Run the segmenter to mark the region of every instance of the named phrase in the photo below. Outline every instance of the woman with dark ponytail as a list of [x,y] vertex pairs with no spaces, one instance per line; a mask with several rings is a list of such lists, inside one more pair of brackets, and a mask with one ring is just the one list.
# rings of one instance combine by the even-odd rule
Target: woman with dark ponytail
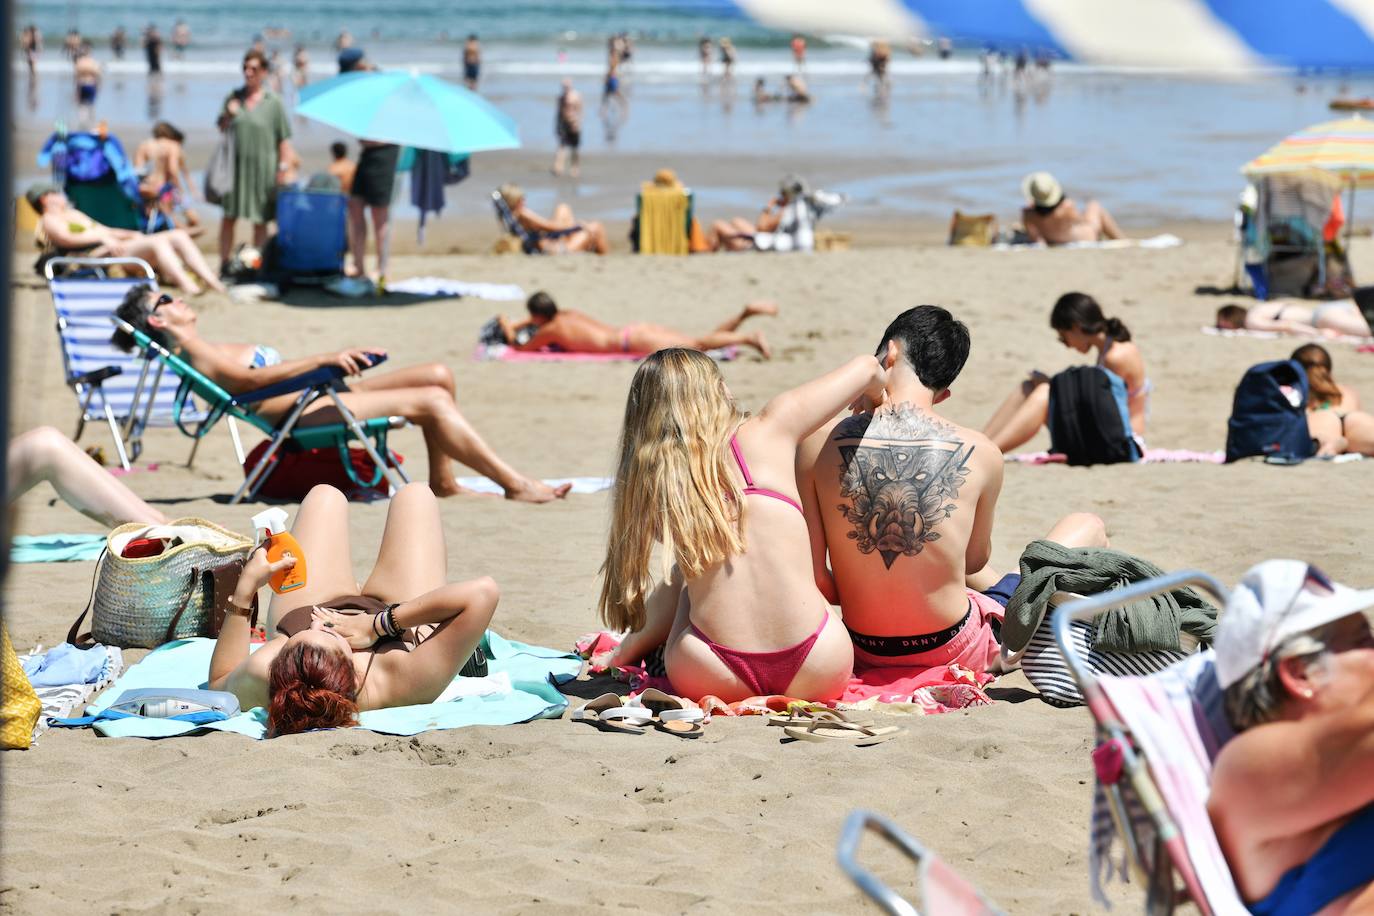
[[425,484],[413,483],[402,488],[391,501],[376,563],[366,582],[360,586],[354,577],[348,542],[348,503],[339,489],[317,485],[302,503],[291,531],[308,563],[306,585],[272,598],[266,617],[269,641],[250,655],[250,615],[259,591],[273,573],[296,564],[290,557],[269,564],[261,548],[250,555],[235,589],[211,659],[209,677],[211,689],[233,691],[243,708],[266,707],[270,737],[355,724],[360,711],[433,702],[473,656],[497,605],[499,590],[489,577],[458,583],[447,583],[447,556],[436,498]]
[[1309,433],[1318,445],[1318,455],[1324,457],[1347,453],[1355,453],[1374,456],[1374,417],[1360,409],[1359,397],[1353,389],[1334,380],[1330,353],[1321,345],[1313,343],[1299,347],[1289,357],[1302,365],[1307,374],[1309,390],[1307,409]]
[[[1088,294],[1069,292],[1061,296],[1053,307],[1050,323],[1063,345],[1084,354],[1095,348],[1098,354],[1096,365],[1118,375],[1126,385],[1131,429],[1139,439],[1145,434],[1149,396],[1152,389],[1140,349],[1133,341],[1129,330],[1119,318],[1105,316],[1099,304]],[[1005,453],[1028,442],[1048,420],[1050,377],[1035,370],[1008,397],[985,426],[983,432]]]

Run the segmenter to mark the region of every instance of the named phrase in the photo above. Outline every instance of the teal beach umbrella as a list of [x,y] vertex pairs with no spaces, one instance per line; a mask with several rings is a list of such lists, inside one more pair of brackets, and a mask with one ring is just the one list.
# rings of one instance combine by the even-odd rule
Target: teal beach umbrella
[[406,70],[349,73],[304,87],[295,113],[331,126],[362,139],[394,143],[422,149],[454,153],[465,153],[495,149],[517,148],[521,146],[515,122],[481,96],[439,78]]

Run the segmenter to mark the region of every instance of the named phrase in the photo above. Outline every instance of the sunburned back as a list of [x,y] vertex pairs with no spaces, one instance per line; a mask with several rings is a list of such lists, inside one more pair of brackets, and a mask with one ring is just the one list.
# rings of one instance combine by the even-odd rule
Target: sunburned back
[[933,633],[958,623],[969,610],[965,589],[966,555],[974,532],[977,506],[990,477],[989,463],[999,464],[1002,456],[982,434],[960,427],[908,403],[873,414],[860,414],[840,421],[828,432],[815,464],[813,479],[830,562],[846,626],[855,631],[877,636]]
[[1065,199],[1051,212],[1047,214],[1032,208],[1023,209],[1023,220],[1029,229],[1033,224],[1045,241],[1051,244],[1063,244],[1079,241],[1096,241],[1098,236],[1096,228],[1084,220],[1072,199]]
[[553,318],[539,329],[535,340],[542,345],[552,344],[571,352],[614,352],[621,349],[618,330],[581,312],[561,308]]

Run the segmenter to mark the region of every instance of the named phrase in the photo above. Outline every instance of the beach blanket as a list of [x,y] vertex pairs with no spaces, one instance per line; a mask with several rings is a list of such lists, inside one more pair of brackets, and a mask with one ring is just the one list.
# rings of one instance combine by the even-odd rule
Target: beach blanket
[[1287,334],[1275,331],[1242,329],[1224,329],[1213,326],[1203,326],[1199,329],[1205,334],[1230,338],[1241,337],[1256,339],[1292,339],[1309,340],[1321,343],[1341,343],[1355,346],[1357,351],[1363,353],[1374,353],[1374,345],[1369,337],[1346,335],[1311,337],[1303,335]]
[[[781,695],[759,696],[729,703],[713,695],[697,698],[688,698],[712,715],[738,716],[781,712],[793,707],[826,707],[844,710],[881,708],[883,712],[925,715],[987,705],[993,702],[984,689],[994,678],[991,674],[977,673],[958,665],[930,668],[889,667],[861,669],[854,673],[840,698],[832,703],[819,703]],[[644,665],[608,667],[609,654],[619,645],[621,636],[603,631],[584,635],[574,643],[579,655],[588,661],[588,671],[595,674],[606,673],[628,683],[633,694],[653,686],[674,695],[673,687],[666,677],[651,675]]]
[[10,561],[15,563],[70,562],[96,560],[102,551],[106,540],[106,535],[79,534],[17,535],[12,538]]
[[[1145,450],[1139,464],[1158,463],[1203,463],[1222,464],[1225,460],[1225,451],[1200,451],[1150,448]],[[1066,455],[1045,451],[1010,454],[1003,457],[1006,462],[1036,465],[1068,463]]]
[[[558,486],[564,483],[572,483],[571,494],[592,494],[610,489],[614,483],[614,478],[604,477],[566,477],[545,479],[543,482],[551,486]],[[504,492],[500,485],[485,477],[463,477],[456,480],[460,485],[478,493],[500,495]]]
[[[581,669],[581,660],[571,653],[515,642],[488,630],[483,644],[490,664],[488,678],[456,678],[435,703],[361,712],[358,728],[391,735],[413,735],[426,731],[480,725],[512,724],[560,716],[568,703],[554,685],[574,678]],[[176,641],[159,647],[132,667],[87,709],[88,716],[99,716],[126,690],[141,688],[203,688],[215,642],[207,637]],[[56,720],[53,725],[90,726],[101,736],[159,738],[202,733],[208,730],[228,731],[261,740],[267,733],[267,710],[257,706],[231,717],[206,723],[139,717],[88,720]]]
[[1074,242],[1062,245],[1051,246],[1042,242],[1023,244],[998,243],[991,246],[994,250],[1009,251],[1046,250],[1051,248],[1062,249],[1123,249],[1127,248],[1160,249],[1178,247],[1183,244],[1183,240],[1172,234],[1165,233],[1142,239],[1126,239]]
[[[650,354],[621,352],[597,353],[572,352],[557,350],[519,351],[503,344],[483,344],[479,343],[474,352],[473,360],[478,361],[536,362],[633,362],[641,360]],[[733,346],[705,352],[713,359],[722,362],[732,361],[739,357],[739,348]]]
[[425,276],[387,282],[386,292],[438,298],[456,297],[503,301],[522,300],[527,296],[520,285],[477,282],[468,282],[433,276]]
[[119,647],[98,645],[84,651],[65,643],[45,652],[37,645],[32,652],[17,658],[43,706],[33,731],[33,741],[49,727],[50,719],[69,716],[78,706],[119,677],[123,670],[123,655]]

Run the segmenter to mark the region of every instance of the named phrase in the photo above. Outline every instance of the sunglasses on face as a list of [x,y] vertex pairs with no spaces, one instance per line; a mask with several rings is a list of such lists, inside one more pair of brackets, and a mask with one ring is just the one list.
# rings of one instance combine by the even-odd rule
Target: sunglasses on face
[[173,296],[164,293],[160,295],[154,303],[150,311],[155,311],[162,306],[170,304],[175,301]]

